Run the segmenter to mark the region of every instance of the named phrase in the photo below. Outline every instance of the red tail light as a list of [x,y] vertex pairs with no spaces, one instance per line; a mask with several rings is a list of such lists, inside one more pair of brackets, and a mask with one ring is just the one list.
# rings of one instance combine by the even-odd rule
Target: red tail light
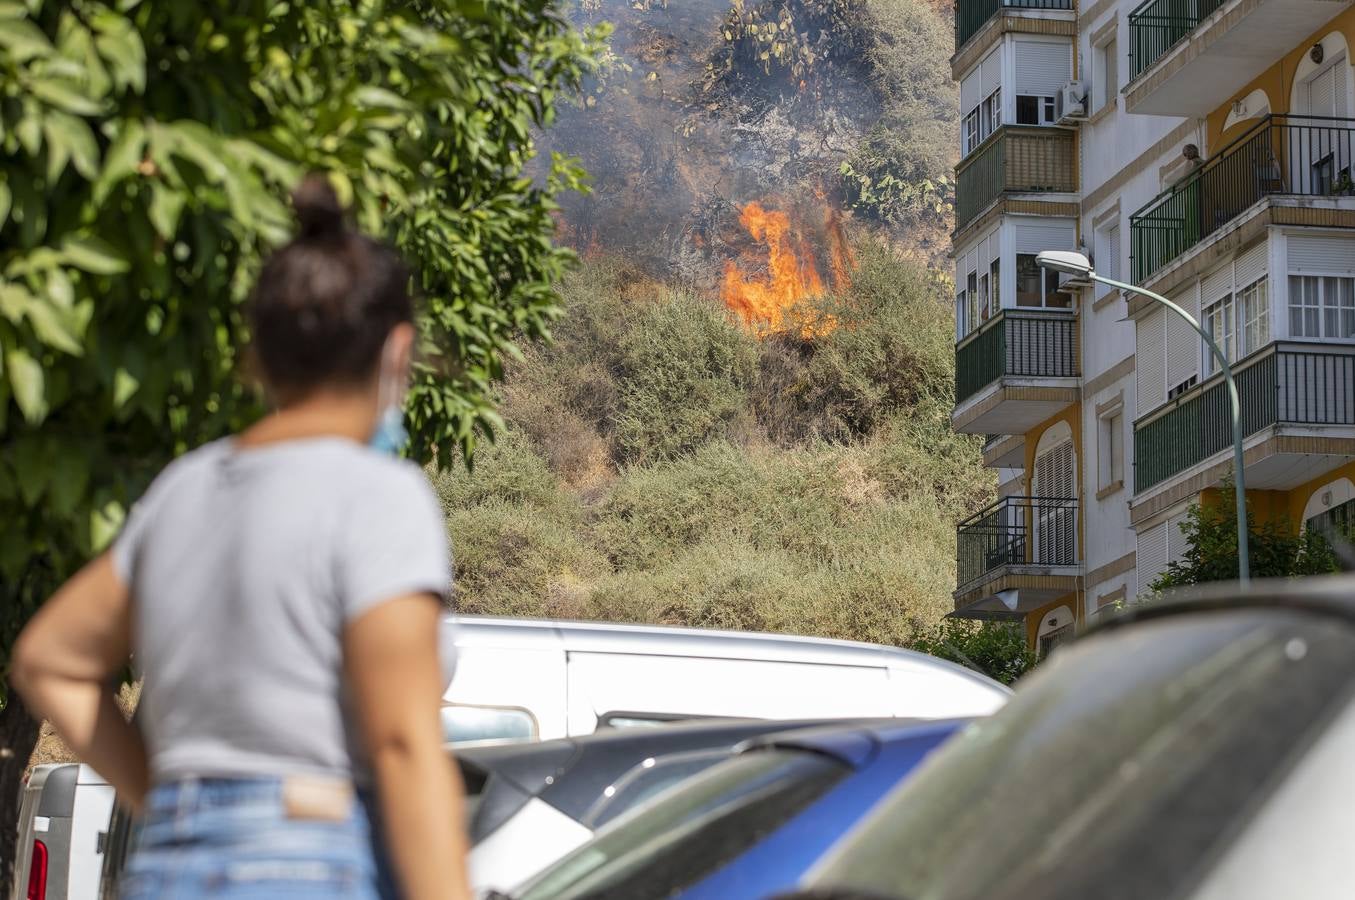
[[40,840],[34,840],[26,900],[45,900],[47,883],[48,867],[48,851],[44,843]]

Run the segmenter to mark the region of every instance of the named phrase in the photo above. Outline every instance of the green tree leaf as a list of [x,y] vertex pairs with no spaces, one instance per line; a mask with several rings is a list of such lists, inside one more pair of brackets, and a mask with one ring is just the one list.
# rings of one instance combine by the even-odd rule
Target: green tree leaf
[[31,424],[40,424],[48,412],[45,396],[45,378],[41,364],[22,348],[16,347],[10,349],[5,356],[5,366],[14,398],[26,420]]
[[101,238],[90,235],[67,238],[61,246],[60,252],[64,260],[75,267],[94,274],[107,275],[119,274],[128,270],[130,263],[110,243]]
[[58,109],[78,115],[91,116],[100,114],[103,109],[102,105],[81,93],[77,86],[55,79],[39,79],[31,82],[30,89],[33,95]]

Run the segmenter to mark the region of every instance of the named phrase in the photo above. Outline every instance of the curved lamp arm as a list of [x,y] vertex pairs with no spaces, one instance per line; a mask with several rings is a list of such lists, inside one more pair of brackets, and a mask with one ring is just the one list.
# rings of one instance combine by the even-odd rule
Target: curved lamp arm
[[1230,398],[1234,456],[1234,480],[1236,503],[1238,551],[1239,560],[1238,582],[1245,587],[1249,581],[1250,573],[1242,429],[1240,399],[1230,363],[1214,339],[1189,312],[1165,297],[1141,287],[1107,278],[1092,271],[1087,274],[1092,280],[1130,293],[1146,297],[1170,309],[1190,324],[1210,349],[1224,376]]

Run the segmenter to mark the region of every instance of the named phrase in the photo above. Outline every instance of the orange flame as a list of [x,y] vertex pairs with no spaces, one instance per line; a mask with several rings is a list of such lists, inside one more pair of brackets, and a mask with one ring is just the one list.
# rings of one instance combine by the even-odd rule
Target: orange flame
[[[721,297],[724,303],[748,325],[759,329],[778,330],[783,326],[786,311],[803,300],[821,296],[825,289],[804,236],[792,233],[789,217],[783,212],[766,209],[754,200],[742,208],[740,222],[753,238],[767,248],[767,269],[765,278],[747,277],[734,260],[726,262]],[[834,270],[840,265],[835,253]]]

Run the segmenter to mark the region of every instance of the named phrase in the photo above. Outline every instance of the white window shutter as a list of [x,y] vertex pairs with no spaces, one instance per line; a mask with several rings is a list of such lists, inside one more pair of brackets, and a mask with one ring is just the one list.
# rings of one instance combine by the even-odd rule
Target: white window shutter
[[1167,543],[1167,564],[1178,563],[1184,559],[1187,546],[1187,541],[1180,527],[1187,521],[1187,513],[1185,511],[1170,517],[1166,523],[1167,527],[1166,539]]
[[1165,310],[1157,309],[1138,320],[1136,331],[1136,387],[1138,416],[1143,416],[1165,402],[1166,387],[1165,356]]
[[1200,283],[1200,302],[1202,308],[1211,305],[1229,294],[1233,292],[1233,269],[1232,264],[1228,263],[1203,278]]
[[1289,273],[1297,274],[1355,275],[1355,238],[1340,236],[1308,235],[1290,235],[1287,240]]
[[1138,533],[1136,555],[1137,594],[1146,593],[1150,584],[1167,569],[1168,561],[1168,545],[1167,532],[1169,523],[1165,522]]
[[[1239,290],[1249,286],[1267,274],[1268,242],[1263,241],[1246,251],[1238,257],[1235,267],[1235,283]],[[1355,244],[1346,239],[1347,253],[1355,256]]]
[[1073,249],[1075,244],[1075,223],[1071,220],[1020,224],[1016,225],[1016,253],[1036,253],[1050,249]]
[[[1197,332],[1179,315],[1168,312],[1165,327],[1166,368],[1165,387],[1170,390],[1198,373],[1201,350],[1201,340]],[[1195,286],[1191,284],[1183,295],[1171,299],[1198,320],[1200,311]]]
[[996,89],[1000,86],[1001,78],[1001,56],[1000,49],[994,49],[983,61],[980,66],[981,73],[982,97],[986,98]]
[[962,119],[980,103],[983,98],[981,94],[982,86],[982,72],[977,68],[961,81],[961,103],[960,114]]
[[1060,89],[1071,80],[1071,43],[1023,40],[1016,40],[1015,45],[1015,95],[1056,96]]

